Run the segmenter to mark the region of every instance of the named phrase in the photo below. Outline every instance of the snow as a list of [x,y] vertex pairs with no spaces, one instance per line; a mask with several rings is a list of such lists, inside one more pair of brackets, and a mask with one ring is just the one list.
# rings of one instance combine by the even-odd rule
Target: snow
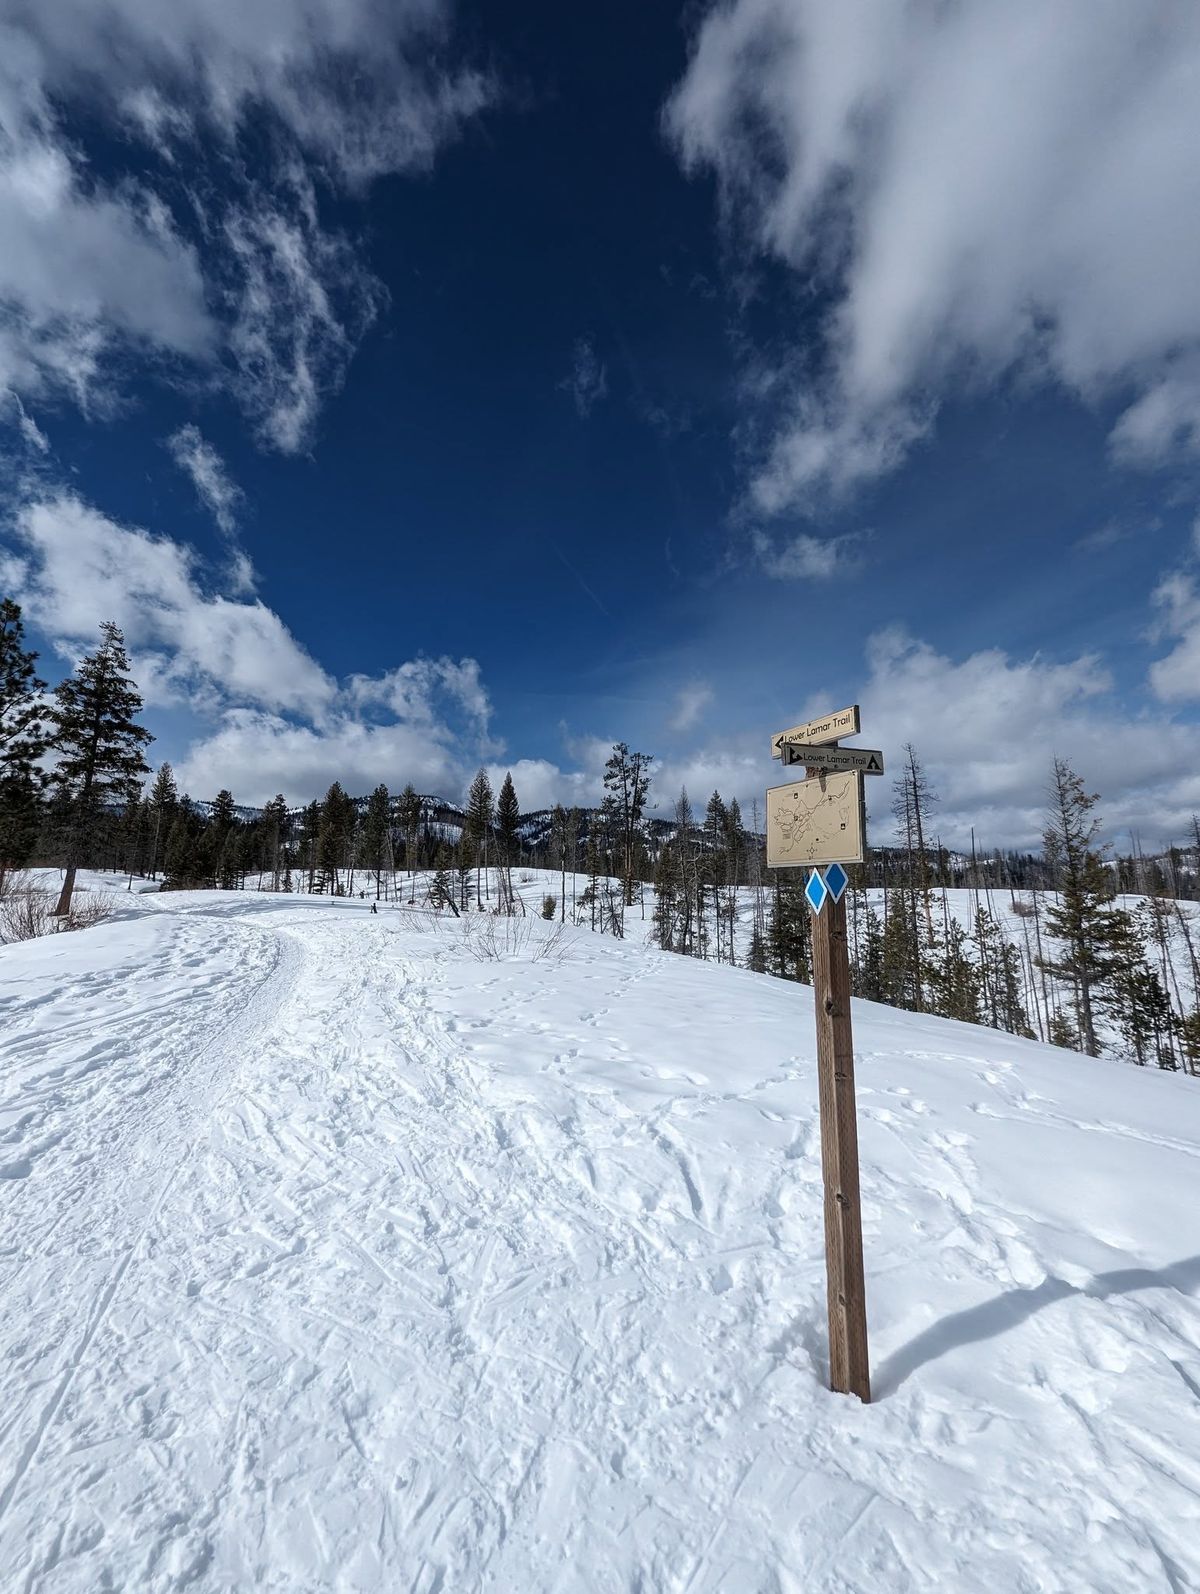
[[1200,1090],[1195,1082],[864,1003],[855,1007],[873,1406],[828,1392],[812,999],[807,988],[526,920],[518,950],[496,962],[473,953],[458,922],[350,901],[229,893],[114,894],[120,916],[94,929],[0,950],[0,1587],[27,1590],[651,1591],[1180,1590],[1200,1586]]

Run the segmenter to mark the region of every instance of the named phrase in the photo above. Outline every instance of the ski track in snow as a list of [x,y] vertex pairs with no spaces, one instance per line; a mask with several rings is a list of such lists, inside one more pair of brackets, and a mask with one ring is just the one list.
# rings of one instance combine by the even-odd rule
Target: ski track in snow
[[856,1005],[865,1236],[876,1404],[868,1408],[826,1391],[824,1265],[810,991],[575,932],[561,961],[473,962],[449,928],[356,906],[200,894],[143,899],[116,925],[0,951],[0,1587],[13,1590],[616,1591],[1184,1590],[1200,1586],[1200,1088],[958,1025]]

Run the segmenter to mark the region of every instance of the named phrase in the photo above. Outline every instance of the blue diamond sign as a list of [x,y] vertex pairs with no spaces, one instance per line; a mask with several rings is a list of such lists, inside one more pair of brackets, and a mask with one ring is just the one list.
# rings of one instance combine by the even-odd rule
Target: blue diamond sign
[[829,894],[826,884],[819,871],[813,870],[806,884],[804,893],[814,915],[819,915]]
[[835,904],[841,901],[849,882],[849,878],[847,873],[840,863],[835,862],[826,869],[824,878],[827,889],[832,900]]

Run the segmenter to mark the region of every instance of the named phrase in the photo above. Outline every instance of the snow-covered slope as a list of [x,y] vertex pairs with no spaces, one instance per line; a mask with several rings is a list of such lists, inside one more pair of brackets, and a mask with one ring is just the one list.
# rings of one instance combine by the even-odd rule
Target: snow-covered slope
[[864,1004],[856,1009],[869,1311],[877,1402],[869,1408],[825,1390],[824,1278],[811,993],[805,988],[590,936],[525,921],[514,955],[493,962],[429,916],[270,895],[127,896],[117,922],[0,952],[0,1587],[27,1590],[731,1590],[1181,1590],[1200,1586],[1200,1098],[1196,1083]]

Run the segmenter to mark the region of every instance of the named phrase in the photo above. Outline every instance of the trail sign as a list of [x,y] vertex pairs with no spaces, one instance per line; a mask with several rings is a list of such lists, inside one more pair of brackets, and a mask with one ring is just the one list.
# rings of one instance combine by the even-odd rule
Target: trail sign
[[767,837],[767,863],[770,868],[803,867],[831,862],[852,863],[863,862],[862,777],[856,773],[836,773],[768,789],[766,797]]
[[827,864],[827,869],[812,868],[803,891],[812,912],[813,992],[817,1033],[817,1067],[824,1209],[831,1390],[871,1400],[863,1256],[846,891],[850,880],[842,864],[864,861],[864,773],[883,774],[883,755],[875,750],[827,746],[859,731],[859,710],[855,707],[776,735],[772,740],[772,756],[811,766],[808,779],[767,789],[767,863],[772,869]]
[[840,864],[835,862],[826,869],[824,875],[824,881],[828,892],[835,904],[841,901],[849,883],[849,877],[844,869]]
[[811,873],[804,889],[804,894],[814,915],[819,915],[829,895],[826,885],[820,871],[814,869]]
[[838,771],[858,771],[864,774],[884,775],[884,754],[879,750],[823,745],[804,744],[789,740],[782,743],[781,751],[782,761],[785,766],[805,765],[812,769]]
[[808,722],[774,734],[771,740],[771,756],[777,758],[781,756],[781,744],[786,741],[805,743],[823,743],[834,742],[841,738],[859,734],[860,727],[859,705],[853,705]]

